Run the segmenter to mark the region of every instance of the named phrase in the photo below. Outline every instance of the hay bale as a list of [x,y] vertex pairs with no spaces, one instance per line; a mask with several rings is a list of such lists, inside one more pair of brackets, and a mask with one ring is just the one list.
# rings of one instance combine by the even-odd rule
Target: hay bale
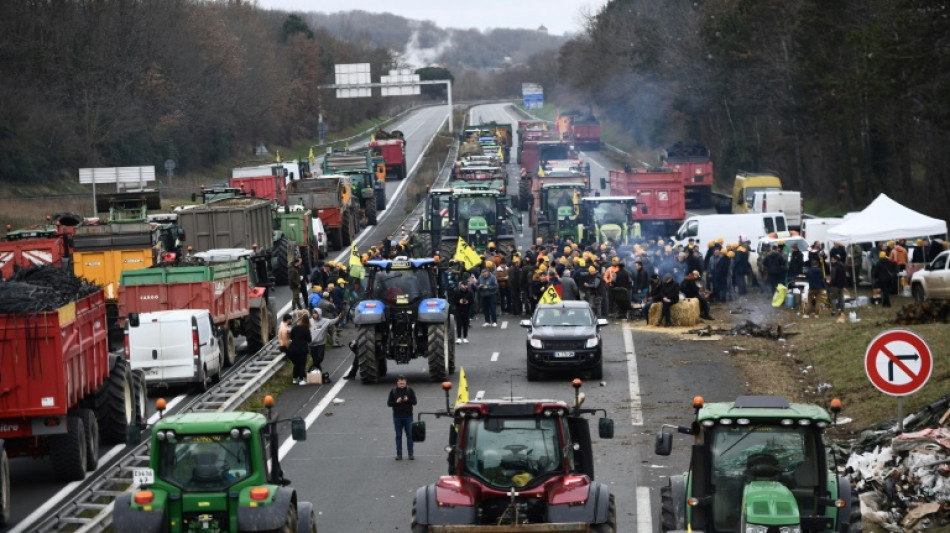
[[[686,298],[681,300],[671,308],[671,317],[672,325],[676,327],[692,327],[700,323],[700,309],[699,300],[695,298]],[[650,306],[648,323],[655,326],[659,326],[662,314],[662,305],[660,302]]]

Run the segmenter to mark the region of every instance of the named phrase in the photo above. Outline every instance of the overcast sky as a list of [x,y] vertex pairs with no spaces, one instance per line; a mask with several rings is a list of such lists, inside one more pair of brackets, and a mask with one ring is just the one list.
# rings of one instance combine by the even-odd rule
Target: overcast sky
[[293,11],[310,11],[331,12],[357,10],[372,12],[388,12],[411,19],[434,21],[440,27],[465,29],[475,27],[483,30],[489,28],[536,28],[544,24],[551,34],[576,33],[581,30],[582,12],[596,12],[608,0],[478,0],[474,1],[420,0],[347,0],[339,3],[310,0],[257,0],[260,8]]

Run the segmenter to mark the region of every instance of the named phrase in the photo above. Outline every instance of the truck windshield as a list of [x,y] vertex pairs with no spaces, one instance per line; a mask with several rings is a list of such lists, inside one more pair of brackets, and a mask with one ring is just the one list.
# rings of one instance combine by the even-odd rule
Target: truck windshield
[[495,220],[495,202],[493,197],[460,197],[458,200],[458,215],[460,220],[467,221],[474,217],[482,217],[490,224]]
[[250,446],[250,439],[233,439],[227,434],[178,435],[176,442],[161,442],[158,477],[188,492],[220,492],[251,475]]
[[428,297],[432,294],[429,276],[427,270],[407,270],[393,270],[389,272],[380,271],[375,275],[371,289],[371,299],[380,300],[389,305],[406,304]]
[[543,161],[569,159],[568,146],[565,144],[555,144],[551,145],[542,145],[539,150],[540,160]]
[[816,431],[800,426],[751,425],[747,426],[720,426],[713,430],[709,438],[712,461],[712,483],[715,488],[713,503],[715,527],[719,531],[737,531],[744,485],[753,480],[777,481],[795,487],[802,514],[814,514],[816,501],[803,501],[812,497],[819,481],[816,449],[819,439]]
[[562,471],[562,455],[557,418],[505,418],[469,419],[463,450],[464,467],[470,474],[493,486],[502,488],[523,487],[548,474]]
[[627,222],[629,210],[626,204],[616,203],[601,203],[594,208],[593,213],[594,221],[596,225],[615,224],[622,225]]
[[549,189],[547,192],[547,210],[553,216],[557,214],[559,207],[566,206],[574,207],[575,203],[575,196],[579,202],[580,194],[580,189],[568,188],[562,188],[560,189]]

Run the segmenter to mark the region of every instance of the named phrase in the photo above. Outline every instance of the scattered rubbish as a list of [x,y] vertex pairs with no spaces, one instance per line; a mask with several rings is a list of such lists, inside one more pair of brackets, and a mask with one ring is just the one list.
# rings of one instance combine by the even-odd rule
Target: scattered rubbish
[[788,327],[794,326],[796,324],[789,324],[784,326],[780,324],[774,326],[768,325],[763,326],[747,320],[745,322],[730,329],[718,328],[713,328],[707,325],[702,328],[695,329],[687,331],[687,333],[702,336],[707,336],[715,334],[737,336],[749,336],[767,338],[775,340],[782,340],[784,343],[784,338],[797,333],[785,331]]
[[606,387],[606,382],[604,381],[602,381],[598,384],[602,387]]
[[341,398],[334,398],[331,403],[337,405],[344,404],[345,402],[345,400]]
[[824,383],[820,383],[817,387],[817,391],[818,393],[822,393],[833,388],[833,384],[826,382],[822,382]]
[[925,324],[938,322],[947,323],[950,318],[950,300],[944,300],[942,301],[926,301],[919,303],[908,304],[902,307],[895,318],[894,323],[900,325]]

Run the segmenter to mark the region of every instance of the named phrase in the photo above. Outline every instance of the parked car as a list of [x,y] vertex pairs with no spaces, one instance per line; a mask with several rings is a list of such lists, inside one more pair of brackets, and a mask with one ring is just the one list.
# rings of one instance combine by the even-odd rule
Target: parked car
[[912,293],[916,301],[921,302],[925,300],[946,299],[950,298],[950,251],[944,251],[925,267],[925,270],[915,272],[911,279]]
[[544,371],[572,370],[589,371],[592,379],[603,379],[602,341],[598,329],[608,324],[607,319],[597,319],[588,303],[583,301],[563,301],[555,304],[540,304],[531,319],[521,321],[520,325],[529,330],[526,341],[527,357],[527,380],[532,381],[539,379]]
[[215,328],[210,311],[185,309],[144,313],[130,313],[126,333],[126,354],[133,370],[143,370],[148,388],[178,384],[197,384],[201,390],[206,390],[212,382],[218,381],[224,366],[224,356],[216,339]]

